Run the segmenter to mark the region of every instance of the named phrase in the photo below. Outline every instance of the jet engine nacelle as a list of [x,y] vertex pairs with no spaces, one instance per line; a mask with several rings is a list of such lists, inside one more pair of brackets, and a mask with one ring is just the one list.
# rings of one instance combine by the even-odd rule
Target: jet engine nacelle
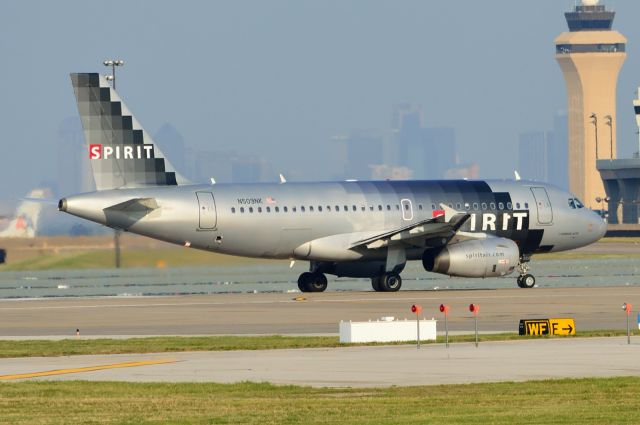
[[512,240],[504,238],[491,238],[480,240],[470,240],[438,248],[429,249],[424,252],[422,260],[425,270],[432,272],[462,277],[492,277],[508,275],[514,271],[519,261],[519,248]]

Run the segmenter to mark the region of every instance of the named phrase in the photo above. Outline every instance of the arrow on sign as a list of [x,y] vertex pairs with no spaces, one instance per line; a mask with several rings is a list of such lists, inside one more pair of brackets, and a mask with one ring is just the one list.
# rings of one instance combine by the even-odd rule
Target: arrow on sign
[[569,323],[568,328],[562,328],[562,330],[569,331],[567,332],[571,333],[573,332],[573,328]]

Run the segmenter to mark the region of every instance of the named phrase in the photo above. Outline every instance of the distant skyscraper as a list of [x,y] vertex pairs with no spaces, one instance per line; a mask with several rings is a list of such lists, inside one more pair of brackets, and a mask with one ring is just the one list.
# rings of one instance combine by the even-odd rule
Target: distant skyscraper
[[547,133],[548,151],[547,168],[548,182],[553,184],[565,190],[569,190],[567,163],[568,165],[568,141],[567,116],[565,112],[558,112],[553,119],[553,130]]
[[373,132],[354,132],[347,137],[344,141],[346,144],[346,153],[345,178],[366,179],[370,179],[373,172],[373,166],[383,164],[383,138]]
[[413,170],[413,177],[417,179],[438,179],[443,178],[448,170],[456,166],[455,130],[451,128],[440,127],[434,128],[424,128],[423,112],[420,107],[413,105],[398,105],[394,111],[393,125],[397,135],[399,165],[407,167]]
[[[555,38],[556,58],[563,72],[567,86],[568,98],[569,188],[590,207],[598,208],[596,198],[604,195],[603,182],[596,168],[596,149],[600,158],[616,158],[616,90],[619,71],[626,57],[626,38],[619,33],[611,29],[615,14],[599,4],[597,0],[582,0],[582,5],[575,7],[574,11],[564,14],[570,30]],[[607,116],[611,119],[612,140],[610,140],[610,130],[607,125]],[[597,126],[592,125],[590,117],[593,113],[597,118]]]
[[543,182],[548,182],[548,155],[549,145],[546,132],[540,131],[521,133],[519,136],[519,152],[518,171],[522,178],[529,180],[535,180]]

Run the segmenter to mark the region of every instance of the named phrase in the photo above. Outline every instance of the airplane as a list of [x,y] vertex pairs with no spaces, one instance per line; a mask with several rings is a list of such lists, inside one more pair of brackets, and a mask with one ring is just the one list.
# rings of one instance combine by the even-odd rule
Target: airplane
[[0,232],[0,238],[34,238],[38,230],[40,216],[42,208],[42,203],[38,202],[45,199],[45,189],[33,189],[27,196],[18,206],[15,216],[9,223],[7,227]]
[[65,197],[59,201],[58,210],[110,227],[193,248],[238,256],[309,262],[309,270],[298,277],[298,287],[303,292],[321,292],[327,289],[327,274],[342,277],[370,278],[374,291],[393,292],[401,289],[401,273],[408,261],[421,261],[426,271],[455,276],[479,278],[505,276],[518,271],[517,285],[523,288],[534,287],[536,281],[528,264],[533,254],[568,250],[592,244],[606,233],[606,223],[598,214],[586,208],[575,196],[552,185],[533,181],[493,180],[295,182],[243,184],[191,184],[177,172],[102,75],[95,73],[74,73],[71,77],[97,191]]

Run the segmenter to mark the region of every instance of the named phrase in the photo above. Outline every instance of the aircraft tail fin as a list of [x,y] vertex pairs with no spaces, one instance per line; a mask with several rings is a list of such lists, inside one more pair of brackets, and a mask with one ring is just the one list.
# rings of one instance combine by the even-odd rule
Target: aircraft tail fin
[[33,200],[23,200],[18,206],[15,216],[4,230],[0,232],[0,237],[15,238],[31,238],[35,237],[38,229],[39,219],[43,204],[36,200],[45,199],[45,191],[42,189],[34,189],[27,196]]
[[85,140],[97,190],[138,187],[159,186],[169,186],[187,183],[186,179],[179,175],[149,135],[142,127],[115,91],[108,83],[105,77],[96,73],[73,73],[71,79],[84,132]]

